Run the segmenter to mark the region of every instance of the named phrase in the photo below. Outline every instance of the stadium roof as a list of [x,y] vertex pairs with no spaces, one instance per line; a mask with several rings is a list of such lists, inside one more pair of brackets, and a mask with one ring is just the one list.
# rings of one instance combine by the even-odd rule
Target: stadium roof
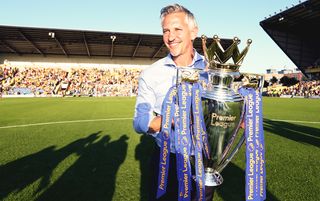
[[320,32],[319,28],[320,22],[320,0],[309,0],[298,4],[299,5],[292,5],[292,7],[280,12],[260,22],[260,25],[273,40],[301,71],[306,75],[306,69],[311,67],[320,66]]
[[[75,30],[44,28],[21,27],[13,26],[0,26],[0,54],[28,55],[33,54],[45,56],[51,55],[80,56],[91,57],[96,56],[112,58],[131,58],[154,59],[162,58],[168,54],[168,52],[162,40],[162,35],[157,35],[134,33],[106,32],[100,31]],[[198,52],[202,53],[201,38],[199,37],[194,40],[194,46]],[[221,39],[222,46],[230,45],[232,41],[231,39]],[[207,42],[209,45],[212,41],[212,38],[208,38]]]

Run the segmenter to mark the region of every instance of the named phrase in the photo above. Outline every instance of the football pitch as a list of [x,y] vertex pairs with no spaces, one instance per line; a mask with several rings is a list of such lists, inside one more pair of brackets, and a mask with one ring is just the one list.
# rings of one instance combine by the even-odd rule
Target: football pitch
[[[152,137],[136,134],[132,126],[135,99],[122,97],[94,98],[16,98],[0,99],[0,200],[11,201],[106,201],[110,200],[121,201],[147,201],[147,182],[149,173],[148,166],[148,161],[154,145]],[[267,200],[300,201],[315,201],[320,200],[320,100],[310,99],[297,99],[263,98],[264,127],[266,151],[267,191]],[[244,176],[245,160],[244,145],[232,161],[223,171],[224,183],[216,189],[214,201],[240,201],[245,200]]]

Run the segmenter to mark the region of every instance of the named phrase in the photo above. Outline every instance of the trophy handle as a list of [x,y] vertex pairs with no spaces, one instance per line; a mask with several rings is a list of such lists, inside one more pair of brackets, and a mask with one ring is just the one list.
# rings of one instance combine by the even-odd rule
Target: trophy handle
[[217,167],[217,171],[220,172],[225,168],[235,155],[238,151],[244,142],[245,138],[245,134],[244,131],[238,143],[234,148],[227,158],[226,156],[229,152],[234,141],[238,133],[239,133],[240,125],[243,121],[244,116],[245,112],[245,104],[243,104],[241,117],[240,118],[240,123],[237,127],[233,135],[228,144],[228,145],[224,151],[223,156],[222,155],[223,160],[221,161],[219,166]]
[[[229,155],[228,157],[225,157],[229,151],[238,132],[240,127],[240,125],[239,125],[229,143],[228,146],[224,152],[223,157],[224,159],[217,168],[216,171],[221,172],[228,164],[239,150],[246,138],[245,137],[245,133],[244,131],[238,143]],[[263,90],[264,80],[264,76],[259,74],[245,73],[241,73],[241,74],[247,82],[242,85],[244,87],[250,87],[254,88],[260,92],[261,94]],[[242,114],[241,117],[241,121],[242,123],[245,113],[245,104],[243,104]]]
[[229,157],[225,159],[217,169],[218,172],[221,172],[228,164],[239,150],[242,145],[243,144],[245,140],[245,137],[244,132],[240,139],[237,145],[232,152],[233,153],[230,153]]
[[242,87],[249,87],[254,88],[260,92],[261,93],[263,92],[264,78],[265,77],[261,74],[246,73],[242,73],[239,75],[243,76],[243,81],[242,79],[243,84]]

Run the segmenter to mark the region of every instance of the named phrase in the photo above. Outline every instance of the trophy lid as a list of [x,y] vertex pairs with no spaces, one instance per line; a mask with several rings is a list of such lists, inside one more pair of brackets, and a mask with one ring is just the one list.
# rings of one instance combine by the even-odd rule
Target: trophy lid
[[201,71],[200,69],[185,67],[179,67],[178,70],[179,73],[178,78],[178,82],[188,82],[193,83],[199,81],[200,77],[200,76],[199,72]]
[[[247,44],[245,48],[241,53],[239,50],[238,45],[241,41],[238,37],[234,37],[231,45],[225,49],[222,46],[220,42],[220,38],[216,35],[213,36],[213,40],[212,44],[208,47],[207,48],[206,43],[207,37],[204,35],[202,35],[202,46],[205,58],[209,65],[208,68],[212,70],[221,69],[219,70],[232,71],[239,71],[239,67],[240,67],[249,49],[249,47],[252,42],[251,38],[247,40]],[[232,58],[233,62],[229,62]]]

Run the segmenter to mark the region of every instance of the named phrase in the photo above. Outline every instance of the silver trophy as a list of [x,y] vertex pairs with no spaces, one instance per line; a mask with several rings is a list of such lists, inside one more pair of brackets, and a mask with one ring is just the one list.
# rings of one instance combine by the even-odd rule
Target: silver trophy
[[237,152],[245,140],[244,133],[239,132],[244,115],[244,98],[237,92],[237,88],[246,86],[258,89],[262,89],[263,83],[263,77],[255,74],[240,74],[239,68],[248,51],[252,41],[249,39],[246,46],[241,53],[238,48],[240,41],[236,36],[233,40],[233,43],[227,48],[222,47],[219,37],[215,35],[212,43],[207,47],[206,41],[207,37],[202,35],[202,44],[204,55],[208,64],[206,70],[208,74],[208,82],[204,87],[202,98],[203,111],[208,143],[210,148],[209,153],[209,158],[204,160],[205,174],[205,186],[218,186],[224,181],[220,173],[228,164]]

